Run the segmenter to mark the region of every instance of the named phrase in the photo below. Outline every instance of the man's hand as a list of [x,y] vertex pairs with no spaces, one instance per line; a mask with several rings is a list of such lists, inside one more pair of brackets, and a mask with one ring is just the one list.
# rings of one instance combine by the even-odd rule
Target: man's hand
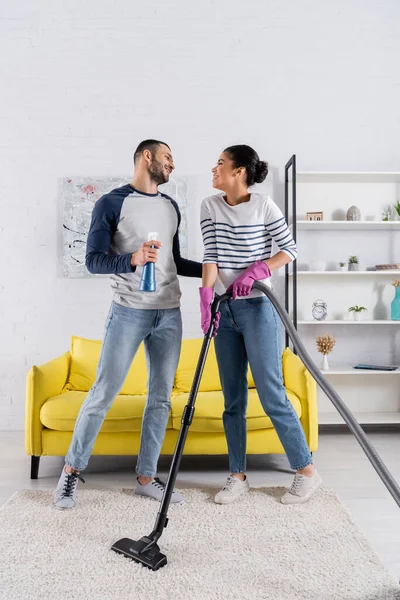
[[132,254],[131,259],[131,266],[144,266],[148,262],[157,262],[158,256],[158,249],[160,249],[162,245],[159,241],[155,240],[151,240],[143,243],[137,251]]

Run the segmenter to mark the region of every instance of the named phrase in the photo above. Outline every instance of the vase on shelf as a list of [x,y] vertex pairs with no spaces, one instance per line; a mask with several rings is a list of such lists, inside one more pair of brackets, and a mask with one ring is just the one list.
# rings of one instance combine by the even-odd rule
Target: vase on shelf
[[359,264],[357,263],[348,263],[348,271],[359,271]]
[[395,287],[395,296],[391,304],[391,320],[396,321],[400,321],[400,286],[396,286],[398,287]]
[[328,358],[326,354],[324,354],[323,357],[322,364],[321,368],[323,369],[321,370],[329,370],[329,367]]

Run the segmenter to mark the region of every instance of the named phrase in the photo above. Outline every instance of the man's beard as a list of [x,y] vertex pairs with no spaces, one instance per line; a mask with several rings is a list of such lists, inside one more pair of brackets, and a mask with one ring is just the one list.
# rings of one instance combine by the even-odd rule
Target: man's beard
[[149,172],[151,181],[159,185],[166,183],[169,179],[169,174],[167,176],[161,163],[153,159],[151,164],[149,167]]

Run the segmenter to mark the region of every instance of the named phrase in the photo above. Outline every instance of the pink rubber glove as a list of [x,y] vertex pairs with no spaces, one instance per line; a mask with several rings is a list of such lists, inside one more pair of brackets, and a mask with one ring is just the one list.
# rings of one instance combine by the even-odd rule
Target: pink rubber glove
[[[201,325],[204,336],[206,335],[210,327],[211,321],[211,305],[213,301],[214,297],[214,292],[213,288],[203,287],[199,288],[200,296]],[[217,331],[219,324],[220,317],[220,313],[218,312],[215,317],[213,337],[217,335]]]
[[258,260],[247,268],[241,275],[237,277],[233,283],[228,287],[227,291],[232,290],[232,296],[233,300],[236,300],[238,296],[242,297],[250,294],[254,281],[266,279],[271,276],[271,272],[268,266],[264,261]]

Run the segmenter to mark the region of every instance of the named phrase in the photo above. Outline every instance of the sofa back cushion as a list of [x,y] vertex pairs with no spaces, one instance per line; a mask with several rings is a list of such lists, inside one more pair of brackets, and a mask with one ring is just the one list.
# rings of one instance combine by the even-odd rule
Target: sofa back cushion
[[[101,350],[102,342],[98,340],[91,340],[75,336],[71,337],[71,366],[68,381],[65,387],[66,390],[85,391],[89,391],[96,378],[96,372]],[[120,394],[135,395],[142,395],[147,393],[147,374],[144,348],[142,343],[137,353],[122,388]]]

